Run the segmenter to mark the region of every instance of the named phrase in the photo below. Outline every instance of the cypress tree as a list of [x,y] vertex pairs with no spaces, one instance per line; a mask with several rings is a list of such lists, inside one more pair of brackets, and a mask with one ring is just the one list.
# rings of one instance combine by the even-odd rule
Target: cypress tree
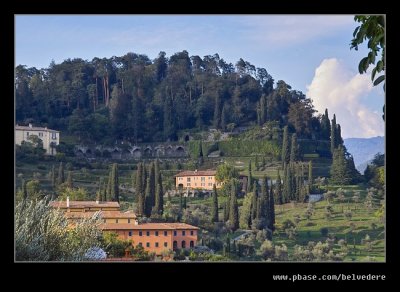
[[263,209],[262,213],[267,225],[267,228],[270,224],[269,220],[270,218],[270,195],[268,183],[268,178],[266,177],[263,178],[263,183],[261,197],[262,197],[263,205],[262,207]]
[[252,188],[253,180],[251,166],[251,160],[249,160],[248,169],[248,174],[247,191],[248,193],[252,191]]
[[143,192],[145,192],[145,190],[147,183],[148,177],[148,173],[145,163],[143,163],[143,169],[142,180]]
[[281,155],[282,163],[282,164],[287,163],[289,163],[290,159],[289,139],[288,126],[286,126],[285,125],[283,134],[282,151]]
[[225,130],[228,123],[227,116],[228,116],[226,106],[224,102],[224,105],[222,109],[220,125],[222,130]]
[[[157,175],[156,193],[155,196],[155,209],[156,213],[162,215],[163,213],[163,195],[164,195],[162,183],[162,177],[160,169],[159,171],[158,161],[156,161],[156,167],[155,167]],[[157,170],[158,168],[158,172]]]
[[341,136],[341,128],[340,124],[337,124],[336,140],[336,144],[337,146],[339,145],[343,145],[344,142]]
[[312,189],[313,181],[312,166],[312,161],[310,160],[308,164],[308,184],[310,188],[310,190]]
[[230,206],[229,219],[231,224],[232,230],[237,230],[239,227],[239,221],[238,206],[237,202],[236,185],[235,180],[232,180],[231,185],[231,193]]
[[255,170],[258,171],[259,170],[259,166],[258,155],[256,155],[255,158]]
[[187,207],[187,198],[185,195],[183,198],[183,209],[186,209]]
[[109,171],[107,186],[106,190],[107,198],[111,200],[112,196],[112,166],[111,169]]
[[21,186],[22,184],[22,194],[24,202],[26,200],[28,196],[27,189],[27,183],[24,178],[23,180],[22,178]]
[[297,200],[296,195],[296,172],[295,165],[289,165],[291,179],[291,183],[290,187],[291,187],[290,191],[291,195],[291,200]]
[[72,171],[68,171],[67,181],[67,185],[69,188],[73,188],[73,182],[72,175]]
[[273,185],[271,182],[271,188],[269,194],[269,220],[270,224],[269,229],[271,229],[272,231],[276,228],[274,228],[275,222],[275,209],[274,204],[275,206],[274,195]]
[[254,181],[253,192],[252,202],[251,213],[251,218],[252,220],[256,219],[257,215],[257,211],[258,195],[257,185],[257,181]]
[[200,139],[199,147],[199,151],[198,160],[200,165],[202,165],[204,161],[202,146],[202,142]]
[[218,196],[216,186],[214,183],[213,188],[213,201],[211,213],[211,222],[218,222]]
[[266,165],[266,161],[264,155],[262,158],[262,166],[265,167]]
[[145,199],[143,179],[143,163],[139,163],[137,166],[136,179],[136,191],[137,209],[138,215],[142,216],[145,215]]
[[56,185],[56,180],[55,167],[56,166],[52,165],[51,176],[51,183],[53,190],[55,189]]
[[60,184],[64,183],[64,167],[63,162],[60,162],[58,174],[58,178],[57,183]]
[[155,204],[155,194],[156,184],[155,169],[155,165],[156,164],[152,163],[150,165],[149,175],[150,187],[150,204],[151,210]]
[[293,163],[300,160],[300,153],[299,146],[297,140],[297,136],[295,132],[292,136],[291,143],[290,159],[290,163]]
[[151,203],[151,183],[149,178],[147,181],[145,193],[145,204],[144,209],[145,207],[144,213],[146,217],[150,217],[151,215],[152,208]]
[[336,144],[337,139],[336,136],[336,131],[337,133],[336,126],[336,118],[335,113],[332,120],[331,129],[331,138],[330,136],[331,142],[331,152],[333,156],[334,150],[335,150],[337,145]]
[[330,138],[331,130],[331,126],[328,113],[328,109],[325,109],[325,114],[322,115],[321,124],[321,133],[322,139],[329,140]]
[[287,203],[291,201],[293,195],[292,192],[292,176],[290,168],[288,165],[286,165],[285,170],[285,174],[283,188],[283,198],[285,203]]
[[180,205],[179,203],[180,208],[180,212],[182,212],[183,208],[183,195],[184,194],[180,193]]
[[229,219],[230,201],[229,203],[230,199],[230,196],[228,196],[226,201],[224,205],[224,222],[227,222]]
[[110,196],[112,201],[120,202],[119,201],[119,185],[118,168],[118,164],[116,163],[114,163],[112,167],[111,176],[111,191]]
[[221,117],[220,102],[220,98],[218,92],[215,99],[214,115],[213,124],[213,126],[217,129],[218,129],[220,124]]
[[283,204],[282,191],[282,186],[280,174],[279,170],[278,168],[278,172],[277,177],[275,190],[276,194],[277,202],[279,204]]

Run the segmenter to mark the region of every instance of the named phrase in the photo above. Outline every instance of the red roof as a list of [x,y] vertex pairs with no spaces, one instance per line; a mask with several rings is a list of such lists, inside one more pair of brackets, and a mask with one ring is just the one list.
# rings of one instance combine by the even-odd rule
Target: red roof
[[134,223],[104,223],[100,225],[103,230],[167,230],[188,229],[199,229],[198,227],[194,226],[184,223],[147,223],[135,225]]
[[[101,218],[105,219],[108,218],[123,218],[134,219],[136,218],[136,214],[132,212],[123,212],[125,213],[118,211],[98,211],[100,214]],[[89,218],[93,216],[96,212],[97,211],[89,211],[87,212],[67,212],[65,213],[65,217],[69,219],[74,219]]]
[[216,170],[205,170],[203,171],[184,171],[179,173],[175,175],[175,177],[190,176],[215,176],[216,174]]
[[[69,201],[69,208],[94,208],[99,207],[103,208],[108,207],[119,208],[120,206],[118,202],[102,202],[96,203],[96,201]],[[66,203],[66,201],[52,201],[51,203],[50,201],[50,206],[57,208],[62,208],[66,209],[67,208]]]

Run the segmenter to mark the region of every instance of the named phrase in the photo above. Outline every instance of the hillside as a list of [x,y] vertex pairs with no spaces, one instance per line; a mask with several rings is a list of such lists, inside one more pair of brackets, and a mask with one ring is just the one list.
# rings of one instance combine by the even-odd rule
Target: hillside
[[353,156],[356,167],[360,172],[364,171],[366,167],[368,162],[373,159],[374,155],[378,153],[378,152],[383,153],[385,152],[384,137],[378,136],[379,137],[365,138],[352,138],[344,139],[344,143],[347,149]]

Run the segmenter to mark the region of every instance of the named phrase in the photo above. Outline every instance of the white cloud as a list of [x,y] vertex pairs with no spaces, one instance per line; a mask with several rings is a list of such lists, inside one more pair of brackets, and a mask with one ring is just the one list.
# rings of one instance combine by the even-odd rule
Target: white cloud
[[324,59],[320,65],[316,70],[311,84],[307,86],[307,96],[312,99],[315,107],[320,113],[324,112],[325,108],[328,108],[330,120],[335,112],[337,121],[341,124],[342,134],[343,138],[356,137],[360,137],[364,138],[376,136],[384,135],[384,123],[380,113],[367,108],[362,99],[373,90],[369,73],[361,75],[353,73],[335,58]]

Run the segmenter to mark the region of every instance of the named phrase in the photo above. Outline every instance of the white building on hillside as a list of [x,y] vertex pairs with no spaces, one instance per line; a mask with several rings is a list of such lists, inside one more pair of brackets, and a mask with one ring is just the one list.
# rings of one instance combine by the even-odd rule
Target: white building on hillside
[[41,139],[43,143],[43,147],[46,151],[46,154],[51,155],[56,155],[56,150],[54,146],[59,145],[60,133],[59,131],[53,130],[47,128],[39,127],[34,127],[30,123],[29,126],[22,126],[16,125],[15,130],[15,142],[17,145],[21,145],[22,141],[29,141],[28,137],[34,135]]

